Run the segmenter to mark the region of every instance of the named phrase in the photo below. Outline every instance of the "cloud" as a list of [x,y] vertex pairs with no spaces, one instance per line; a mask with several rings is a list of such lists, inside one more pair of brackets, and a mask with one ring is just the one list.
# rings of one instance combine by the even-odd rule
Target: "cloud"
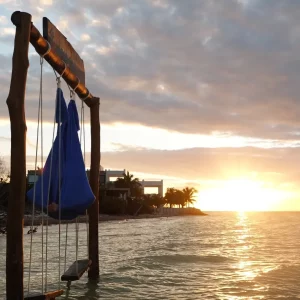
[[6,16],[0,16],[0,24],[7,24],[8,23],[7,18]]
[[[224,200],[221,204],[220,199],[205,197],[205,193],[215,192],[220,194],[228,182],[238,182],[242,179],[257,184],[265,191],[269,191],[268,196],[260,201],[266,202],[275,200],[273,209],[299,209],[299,195],[300,173],[298,169],[300,162],[300,155],[297,148],[280,148],[260,149],[252,147],[230,148],[200,148],[173,150],[159,150],[130,147],[126,145],[118,144],[118,151],[102,152],[101,157],[101,164],[105,169],[126,170],[133,174],[141,180],[164,180],[164,190],[169,187],[182,188],[186,186],[195,187],[203,198],[201,204],[206,209],[228,209],[227,204],[231,201],[229,193],[224,191]],[[35,157],[27,155],[27,167],[30,169],[34,168]],[[86,165],[89,169],[90,161],[90,153],[86,153]],[[276,198],[283,196],[284,203],[279,203],[277,208]],[[241,193],[252,192],[246,190]],[[41,166],[40,161],[37,166]],[[241,201],[245,200],[242,196]],[[252,199],[258,201],[260,199]]]
[[89,41],[91,39],[89,35],[87,34],[82,34],[81,36],[81,40],[84,42]]
[[[267,188],[297,191],[300,181],[300,173],[298,169],[300,162],[300,158],[299,151],[295,148],[259,149],[251,147],[235,148],[220,148],[216,149],[200,148],[173,150],[174,151],[166,150],[137,149],[125,146],[122,151],[107,152],[103,152],[101,156],[101,165],[106,169],[128,170],[140,178],[157,180],[164,179],[165,183],[165,187],[192,185],[199,189],[205,189],[211,187],[218,187],[218,183],[227,180],[243,178],[260,182]],[[33,168],[35,159],[33,156],[27,156],[27,164],[28,168]],[[86,153],[86,166],[89,167],[90,163],[90,153]]]
[[[33,8],[39,4],[44,10],[43,15],[48,16],[63,32],[79,52],[84,55],[87,85],[92,93],[101,97],[101,122],[106,123],[123,122],[173,130],[186,133],[210,134],[216,131],[243,136],[278,139],[298,140],[300,123],[299,88],[300,82],[298,52],[300,41],[299,23],[297,14],[300,10],[300,3],[293,1],[239,1],[229,0],[225,2],[191,0],[187,2],[178,0],[168,1],[97,1],[87,0],[84,5],[79,0],[70,2],[53,1],[51,7],[36,1],[31,1],[34,23],[41,29],[41,12]],[[29,73],[27,95],[28,93],[27,118],[33,118],[35,114],[33,110],[38,92],[38,70],[39,58],[32,56]],[[45,107],[51,110],[55,87],[54,78],[50,71],[44,76],[45,96]],[[9,74],[11,56],[7,55],[1,58],[5,62],[1,71]],[[12,49],[13,40],[4,37],[0,40]],[[7,117],[7,113],[0,104],[0,118]],[[14,8],[13,3],[8,3],[5,17],[9,18],[8,11]],[[44,116],[51,121],[53,112],[48,111]],[[7,28],[12,31],[8,24],[0,24],[1,28]],[[2,92],[8,92],[6,81]]]
[[252,147],[230,148],[200,148],[173,150],[162,150],[140,149],[132,148],[125,146],[122,151],[112,152],[102,152],[101,165],[108,168],[127,169],[134,173],[135,172],[158,174],[162,176],[176,177],[182,180],[186,180],[205,184],[210,181],[216,181],[242,177],[254,180],[262,181],[275,187],[288,185],[296,188],[300,181],[300,173],[298,169],[300,162],[300,156],[298,148],[292,148],[260,149]]
[[0,141],[9,142],[11,141],[11,139],[7,137],[0,136]]

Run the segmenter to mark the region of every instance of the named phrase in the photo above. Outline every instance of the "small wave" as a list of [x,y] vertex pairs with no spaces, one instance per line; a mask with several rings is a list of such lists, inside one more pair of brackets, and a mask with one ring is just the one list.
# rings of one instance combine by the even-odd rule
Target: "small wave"
[[118,273],[119,272],[123,272],[128,271],[135,270],[136,268],[132,266],[124,266],[117,268]]
[[227,257],[216,255],[203,256],[197,255],[186,255],[177,254],[173,255],[169,255],[149,256],[145,259],[149,260],[167,264],[172,263],[172,264],[177,263],[196,263],[200,262],[205,263],[221,263],[230,261],[231,259]]
[[279,266],[268,271],[262,273],[259,277],[260,280],[279,281],[284,280],[284,278],[288,278],[291,281],[295,281],[299,282],[300,278],[300,266],[298,265],[282,265],[284,266]]

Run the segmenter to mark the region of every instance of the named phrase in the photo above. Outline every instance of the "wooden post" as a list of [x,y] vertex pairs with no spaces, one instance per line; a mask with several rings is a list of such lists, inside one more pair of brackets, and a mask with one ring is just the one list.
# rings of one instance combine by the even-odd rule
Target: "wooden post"
[[99,237],[98,231],[99,215],[99,184],[100,162],[100,126],[99,109],[100,103],[99,98],[93,98],[92,104],[90,107],[91,141],[91,158],[90,179],[89,179],[92,190],[96,198],[95,201],[88,211],[89,217],[89,258],[92,262],[88,274],[89,279],[93,279],[94,280],[99,278],[99,245],[98,241]]
[[17,21],[12,67],[12,72],[10,88],[7,103],[9,111],[11,126],[11,170],[10,187],[8,207],[7,224],[6,272],[6,299],[23,299],[23,223],[26,186],[26,131],[25,108],[24,108],[27,71],[29,66],[28,53],[31,25],[31,15],[27,13],[21,13]]

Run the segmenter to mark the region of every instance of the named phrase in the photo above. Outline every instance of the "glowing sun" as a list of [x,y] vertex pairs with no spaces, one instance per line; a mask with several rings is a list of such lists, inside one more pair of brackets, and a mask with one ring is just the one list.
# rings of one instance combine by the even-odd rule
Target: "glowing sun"
[[208,208],[212,210],[229,211],[266,211],[272,209],[272,205],[281,200],[284,195],[279,191],[265,186],[263,182],[255,181],[247,179],[233,179],[227,180],[218,183],[215,187],[201,190],[198,195],[198,200],[195,206],[204,209]]

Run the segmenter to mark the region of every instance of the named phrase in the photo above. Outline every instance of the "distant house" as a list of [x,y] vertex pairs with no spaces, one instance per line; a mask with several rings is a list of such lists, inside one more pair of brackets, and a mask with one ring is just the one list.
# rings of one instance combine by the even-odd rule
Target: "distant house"
[[[106,184],[109,188],[109,183],[114,181],[110,179],[113,178],[122,178],[124,173],[126,173],[126,170],[106,170],[108,169],[101,171],[102,175],[102,177],[100,173],[100,182],[105,180],[104,184]],[[161,196],[163,196],[163,180],[150,181],[142,180],[138,182],[141,184],[144,193],[145,189],[146,188],[151,187],[152,189],[153,187],[158,189],[158,194]],[[113,187],[113,184],[111,187],[111,190],[117,190],[117,189]]]
[[37,177],[41,175],[43,169],[37,169],[36,171],[34,170],[28,170],[27,175],[27,185],[29,185],[34,184],[37,180],[39,178]]

